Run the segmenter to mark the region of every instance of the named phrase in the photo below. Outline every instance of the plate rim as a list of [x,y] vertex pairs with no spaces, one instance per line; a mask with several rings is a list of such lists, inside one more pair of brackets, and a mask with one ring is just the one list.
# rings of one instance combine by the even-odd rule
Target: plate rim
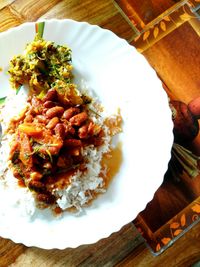
[[[101,27],[97,25],[93,25],[87,22],[77,21],[76,21],[72,19],[41,19],[35,22],[26,22],[18,26],[9,29],[5,31],[0,33],[0,36],[7,34],[12,34],[13,31],[19,31],[21,28],[31,26],[38,22],[53,23],[73,23],[84,24],[88,26],[86,27],[91,27],[91,26],[107,33],[113,36],[118,39],[122,42],[127,45],[127,50],[130,46],[131,50],[132,48],[125,39],[119,38],[116,34],[109,30],[101,28]],[[47,244],[44,247],[44,244],[41,246],[37,244],[33,244],[32,242],[27,240],[24,242],[23,240],[19,240],[19,239],[12,236],[12,237],[7,236],[6,233],[4,236],[0,231],[0,235],[5,238],[8,238],[12,240],[16,243],[22,243],[29,247],[31,246],[35,246],[46,249],[51,249],[55,248],[60,249],[71,248],[75,248],[83,244],[78,244],[80,243],[75,241],[74,245],[68,246],[63,245],[65,244],[60,244],[60,246],[57,244],[54,246]],[[91,244],[96,242],[101,239],[109,237],[112,233],[119,231],[124,225],[129,223],[135,218],[132,218],[131,221],[128,221],[114,228],[112,232],[106,232],[105,231],[104,236],[92,238],[86,243],[83,245],[87,244]],[[156,189],[160,186],[162,181],[160,179],[156,188],[153,192],[149,193],[148,200],[148,202],[145,201],[145,204],[140,205],[141,207],[136,209],[140,211],[139,212],[143,210],[152,199],[155,193]],[[172,131],[171,132],[171,144],[173,144],[173,135]],[[171,131],[173,126],[172,121],[171,123]],[[170,159],[170,148],[168,158]],[[165,163],[166,167],[167,167],[168,162]],[[134,213],[138,214],[138,211]]]

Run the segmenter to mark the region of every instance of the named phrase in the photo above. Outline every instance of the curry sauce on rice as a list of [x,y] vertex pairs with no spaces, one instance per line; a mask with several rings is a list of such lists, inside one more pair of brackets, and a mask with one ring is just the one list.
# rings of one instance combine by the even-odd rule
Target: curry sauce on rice
[[[112,152],[112,136],[118,134],[121,130],[121,117],[120,113],[110,117],[104,117],[102,106],[86,92],[80,91],[73,82],[71,49],[65,46],[58,45],[36,36],[34,41],[27,45],[25,52],[21,55],[15,56],[10,62],[9,72],[11,83],[18,93],[22,85],[27,85],[28,89],[23,108],[18,114],[6,122],[3,115],[1,119],[4,126],[4,139],[0,151],[0,155],[9,141],[8,160],[2,178],[6,183],[6,172],[11,170],[14,179],[20,187],[26,188],[33,198],[37,207],[42,208],[50,208],[58,213],[68,210],[74,209],[79,211],[100,193],[104,193],[108,185],[106,177],[109,168],[106,164],[105,156]],[[2,115],[9,104],[10,99],[15,98],[14,93],[2,109]]]

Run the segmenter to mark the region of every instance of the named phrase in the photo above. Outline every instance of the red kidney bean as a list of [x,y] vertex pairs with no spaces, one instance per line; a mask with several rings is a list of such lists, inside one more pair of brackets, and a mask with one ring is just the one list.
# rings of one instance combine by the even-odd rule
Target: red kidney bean
[[75,133],[75,129],[70,125],[65,125],[65,131],[66,135],[69,134],[73,136]]
[[26,116],[24,120],[24,122],[29,122],[29,123],[33,121],[33,116],[30,114],[26,115]]
[[55,127],[54,130],[56,135],[60,136],[63,140],[65,136],[65,128],[63,124],[62,123],[58,123]]
[[78,114],[80,111],[80,109],[76,107],[72,107],[66,110],[64,111],[66,112],[64,112],[62,117],[67,120],[68,120],[76,114]]
[[60,117],[63,113],[64,112],[64,108],[60,106],[57,106],[53,107],[47,110],[46,115],[48,118],[52,118],[56,116]]
[[54,203],[55,201],[55,197],[52,195],[48,193],[43,194],[45,193],[36,195],[36,197],[37,201],[42,202],[48,205],[50,205]]
[[59,118],[58,117],[54,117],[51,119],[50,120],[46,126],[47,129],[53,129],[59,122]]
[[28,184],[29,189],[33,190],[33,191],[41,193],[41,192],[45,192],[46,191],[46,187],[45,186],[42,182],[33,180],[31,180]]
[[36,118],[38,122],[42,123],[46,123],[47,121],[46,117],[43,115],[37,115]]
[[45,96],[44,95],[43,102],[50,101],[55,101],[57,97],[57,91],[54,89],[49,89]]
[[81,124],[87,120],[88,116],[86,112],[82,112],[76,115],[71,118],[70,118],[69,122],[70,120],[71,125],[80,126],[81,126]]
[[81,147],[82,145],[82,144],[81,140],[70,138],[71,139],[66,139],[64,142],[64,146],[71,147]]
[[55,106],[56,105],[55,102],[51,101],[45,101],[43,105],[45,108],[51,108]]
[[75,147],[68,150],[69,155],[73,156],[77,156],[76,157],[80,155],[80,148],[79,147]]
[[79,138],[84,139],[86,139],[88,136],[88,125],[83,125],[83,126],[79,128],[78,133]]

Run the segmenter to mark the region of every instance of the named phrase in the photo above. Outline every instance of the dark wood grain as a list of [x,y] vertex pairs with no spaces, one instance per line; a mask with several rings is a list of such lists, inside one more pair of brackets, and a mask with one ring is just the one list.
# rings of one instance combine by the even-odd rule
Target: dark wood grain
[[131,267],[133,266],[144,267],[148,266],[153,267],[167,266],[172,267],[190,267],[195,263],[200,260],[200,224],[198,224],[195,226],[181,238],[172,246],[159,256],[157,257],[153,256],[150,251],[146,248],[144,244],[139,245],[136,249],[131,252],[129,256],[118,264],[117,267]]
[[95,244],[91,245],[87,245],[81,246],[76,249],[71,249],[59,250],[55,249],[51,250],[45,250],[37,248],[29,248],[21,254],[13,265],[13,266],[17,267],[26,266],[32,266],[34,260],[34,267],[41,266],[43,267],[58,266],[113,266],[117,263],[128,254],[136,247],[143,242],[142,238],[139,234],[134,228],[132,224],[129,224],[121,229],[118,233],[113,233],[110,237],[101,240]]
[[19,25],[25,21],[20,16],[15,14],[10,6],[7,6],[0,10],[1,17],[0,15],[0,30],[1,32],[6,30],[12,27],[18,26]]
[[35,21],[41,16],[56,5],[56,4],[60,2],[59,0],[50,0],[52,1],[44,0],[37,1],[33,0],[27,0],[29,1],[23,0],[15,0],[9,7],[16,11],[16,14],[18,14],[23,17],[25,21]]
[[21,254],[25,252],[26,248],[24,245],[19,244],[15,244],[15,243],[11,241],[6,239],[0,238],[0,265],[1,267],[5,267],[14,262]]
[[73,0],[69,1],[61,1],[51,9],[40,18],[52,19],[50,18],[59,18],[57,19],[66,18],[73,19],[79,21],[86,21],[92,24],[95,24],[107,29],[111,30],[116,33],[119,37],[124,38],[128,41],[132,39],[133,33],[132,29],[128,25],[128,24],[115,7],[111,1],[104,0],[94,1],[91,4],[91,0]]

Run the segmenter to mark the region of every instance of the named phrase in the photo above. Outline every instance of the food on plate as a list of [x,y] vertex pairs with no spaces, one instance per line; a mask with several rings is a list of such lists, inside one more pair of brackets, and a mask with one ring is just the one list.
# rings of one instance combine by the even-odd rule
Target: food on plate
[[[11,59],[10,64],[9,72],[10,76],[10,80],[14,88],[19,88],[23,84],[29,83],[29,89],[38,92],[47,92],[47,90],[51,88],[53,83],[58,81],[65,84],[67,90],[71,89],[75,93],[79,93],[75,90],[75,86],[72,82],[73,75],[72,74],[72,54],[71,49],[66,46],[56,45],[52,42],[43,40],[37,34],[34,41],[28,44],[24,54],[15,56]],[[72,85],[73,89],[70,88]]]
[[[103,107],[88,91],[78,87],[73,81],[72,53],[70,48],[53,43],[36,36],[33,42],[28,44],[23,54],[13,57],[10,62],[9,72],[11,84],[17,90],[8,97],[1,113],[1,119],[4,131],[4,135],[0,150],[1,161],[6,165],[1,171],[1,179],[8,188],[10,184],[15,183],[17,190],[21,190],[22,194],[28,194],[30,198],[38,208],[49,208],[58,213],[68,210],[74,210],[79,211],[99,194],[106,191],[108,184],[107,174],[109,170],[105,158],[112,156],[113,149],[112,142],[112,136],[121,132],[121,124],[122,120],[120,112],[109,117],[105,116]],[[11,106],[15,116],[5,116]],[[20,98],[21,104],[16,102]]]

